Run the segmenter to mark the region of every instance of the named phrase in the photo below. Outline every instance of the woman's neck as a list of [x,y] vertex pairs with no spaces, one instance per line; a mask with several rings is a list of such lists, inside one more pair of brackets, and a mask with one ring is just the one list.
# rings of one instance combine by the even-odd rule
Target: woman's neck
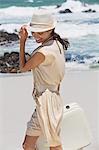
[[49,35],[48,38],[47,38],[41,43],[44,44],[48,42],[48,41],[53,40],[53,36],[51,35]]

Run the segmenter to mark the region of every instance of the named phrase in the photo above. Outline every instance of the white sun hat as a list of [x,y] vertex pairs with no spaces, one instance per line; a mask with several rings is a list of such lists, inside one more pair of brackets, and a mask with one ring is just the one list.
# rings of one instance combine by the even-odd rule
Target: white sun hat
[[54,17],[49,13],[43,10],[39,10],[39,11],[33,13],[33,15],[31,21],[28,26],[28,28],[30,31],[31,32],[44,32],[55,28],[56,26],[56,21]]

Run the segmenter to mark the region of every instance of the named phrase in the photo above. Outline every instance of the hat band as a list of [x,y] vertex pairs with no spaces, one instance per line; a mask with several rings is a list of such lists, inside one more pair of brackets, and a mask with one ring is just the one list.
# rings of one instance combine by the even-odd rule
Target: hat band
[[35,23],[30,23],[30,27],[44,27],[44,28],[48,27],[52,27],[52,23],[50,26],[50,24],[38,23],[39,24]]

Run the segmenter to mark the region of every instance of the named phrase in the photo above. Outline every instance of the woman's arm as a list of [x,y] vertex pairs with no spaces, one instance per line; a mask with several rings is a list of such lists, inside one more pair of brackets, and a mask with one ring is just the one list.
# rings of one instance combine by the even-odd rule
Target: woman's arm
[[45,60],[45,56],[41,53],[40,52],[36,52],[26,63],[25,58],[25,46],[26,40],[28,36],[27,30],[23,27],[22,27],[19,34],[20,36],[20,56],[19,61],[20,59],[20,71],[23,72],[30,71],[28,70],[34,69]]

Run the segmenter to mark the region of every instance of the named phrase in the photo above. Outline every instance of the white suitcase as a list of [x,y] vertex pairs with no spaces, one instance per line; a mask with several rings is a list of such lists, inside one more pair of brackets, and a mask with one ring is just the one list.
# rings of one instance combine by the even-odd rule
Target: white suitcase
[[[76,103],[71,103],[64,106],[64,112],[62,126],[61,136],[62,142],[63,150],[77,150],[90,144],[91,142],[92,137],[91,132],[89,127],[88,122],[86,118],[85,114],[82,108]],[[37,150],[49,150],[49,149],[46,139],[42,136],[44,135],[41,135],[38,140],[37,143]]]
[[64,149],[69,150],[76,150],[86,146],[90,144],[92,139],[92,136],[91,131],[89,127],[88,121],[86,117],[83,109],[76,103],[72,103],[70,104],[66,104],[68,105],[64,106],[64,114],[63,118],[62,127],[61,136]]

